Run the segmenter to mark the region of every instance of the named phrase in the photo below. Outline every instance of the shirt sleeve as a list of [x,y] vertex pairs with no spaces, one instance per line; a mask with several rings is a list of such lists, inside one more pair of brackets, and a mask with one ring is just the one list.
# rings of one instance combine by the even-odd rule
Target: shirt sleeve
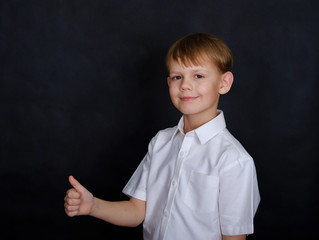
[[253,223],[253,219],[260,201],[260,197],[259,193],[255,166],[252,158],[244,158],[246,159],[241,159],[233,163],[234,164],[220,173],[220,191],[219,200],[220,220],[221,230],[223,235],[233,235],[252,234],[254,230]]
[[151,159],[153,146],[155,141],[156,141],[156,135],[149,144],[147,153],[130,179],[124,188],[122,192],[127,195],[131,197],[132,197],[145,201],[147,200],[147,184]]

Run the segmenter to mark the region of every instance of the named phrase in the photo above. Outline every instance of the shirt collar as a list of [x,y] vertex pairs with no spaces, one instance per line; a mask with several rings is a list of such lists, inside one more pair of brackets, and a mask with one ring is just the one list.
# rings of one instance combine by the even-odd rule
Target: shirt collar
[[[194,130],[188,133],[194,132],[197,136],[200,141],[201,144],[205,144],[208,141],[214,137],[224,129],[226,128],[226,124],[224,116],[223,111],[219,110],[217,110],[217,116],[208,122]],[[172,134],[172,138],[179,132],[183,134],[184,136],[184,130],[183,132],[184,123],[183,118],[182,116],[173,135]]]

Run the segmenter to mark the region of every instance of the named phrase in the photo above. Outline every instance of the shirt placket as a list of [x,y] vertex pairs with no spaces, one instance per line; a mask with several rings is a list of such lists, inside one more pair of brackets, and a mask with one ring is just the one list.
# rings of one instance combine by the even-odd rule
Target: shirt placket
[[172,208],[177,190],[178,190],[180,175],[184,161],[188,154],[194,134],[195,133],[191,132],[185,135],[180,149],[178,155],[175,167],[173,178],[172,178],[169,190],[167,202],[166,206],[164,210],[161,227],[161,238],[159,239],[166,239],[166,234],[167,226],[168,226],[171,214]]

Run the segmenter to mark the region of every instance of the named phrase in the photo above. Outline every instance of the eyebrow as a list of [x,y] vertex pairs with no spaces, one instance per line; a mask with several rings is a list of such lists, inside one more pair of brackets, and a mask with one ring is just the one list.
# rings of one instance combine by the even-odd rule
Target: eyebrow
[[[210,71],[200,68],[202,69],[192,69],[189,71],[193,74],[198,73],[208,74],[209,72]],[[168,75],[170,76],[171,75],[183,75],[183,73],[179,71],[169,71]]]
[[[204,71],[208,71],[205,67],[199,66],[192,66],[194,67],[189,68],[191,67],[187,67],[187,70],[190,71],[199,71],[197,70]],[[175,72],[173,71],[177,72],[180,72],[180,70],[177,70],[173,69],[171,70],[169,71],[171,72]]]

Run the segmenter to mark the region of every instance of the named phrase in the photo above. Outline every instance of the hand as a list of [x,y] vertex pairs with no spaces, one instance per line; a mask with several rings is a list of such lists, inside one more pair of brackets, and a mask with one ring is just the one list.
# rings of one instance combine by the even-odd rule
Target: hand
[[81,215],[87,215],[91,213],[94,203],[94,199],[93,195],[76,180],[73,176],[69,176],[69,182],[74,187],[68,190],[64,199],[65,203],[64,205],[66,214],[70,217]]

